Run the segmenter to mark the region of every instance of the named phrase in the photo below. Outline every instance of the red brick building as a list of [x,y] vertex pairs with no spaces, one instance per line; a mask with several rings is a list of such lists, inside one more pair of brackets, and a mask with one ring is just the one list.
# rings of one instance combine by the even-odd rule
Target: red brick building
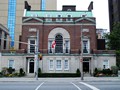
[[[35,61],[36,61],[35,55],[37,51],[37,47],[39,52],[40,53],[42,54],[42,60],[41,60],[37,63],[39,68],[41,68],[42,72],[45,73],[76,73],[77,68],[78,69],[83,70],[83,72],[88,74],[93,75],[94,70],[95,68],[104,69],[112,68],[110,67],[116,65],[116,59],[114,51],[102,50],[97,50],[97,46],[96,25],[96,20],[94,16],[93,18],[92,12],[91,10],[85,11],[76,11],[75,6],[67,6],[67,8],[64,6],[62,11],[38,11],[34,10],[30,11],[27,11],[23,14],[25,15],[22,19],[22,33],[20,37],[20,41],[25,43],[20,43],[20,49],[24,51],[26,51],[21,54],[9,54],[8,58],[6,55],[2,54],[2,57],[5,57],[4,61],[6,61],[12,58],[13,60],[11,66],[14,65],[14,67],[18,70],[21,66],[27,74],[34,74],[36,69],[36,65]],[[53,48],[52,49],[53,41],[57,42],[56,43],[55,47]],[[6,66],[7,64],[3,65]],[[16,62],[15,64],[13,63]]]

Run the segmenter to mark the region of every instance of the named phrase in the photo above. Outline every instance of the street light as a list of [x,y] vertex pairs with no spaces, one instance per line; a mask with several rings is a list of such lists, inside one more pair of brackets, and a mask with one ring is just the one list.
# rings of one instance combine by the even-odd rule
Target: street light
[[37,81],[38,79],[38,59],[39,47],[39,29],[37,32],[37,39],[36,46],[35,59],[35,77]]
[[[81,80],[84,80],[83,69],[83,33],[82,35],[83,29],[83,22],[81,25],[81,61],[80,59],[81,63]],[[83,20],[84,19],[86,15],[82,15]]]

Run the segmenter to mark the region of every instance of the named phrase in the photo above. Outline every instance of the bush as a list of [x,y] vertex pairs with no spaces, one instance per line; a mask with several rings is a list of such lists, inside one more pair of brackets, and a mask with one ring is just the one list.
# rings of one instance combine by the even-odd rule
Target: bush
[[1,71],[0,73],[0,77],[4,76],[3,75]]
[[112,70],[108,69],[104,69],[103,68],[102,73],[106,75],[111,75],[112,74]]
[[40,77],[42,73],[41,70],[41,68],[39,68],[38,71],[38,77]]
[[41,73],[40,77],[78,77],[76,73]]
[[7,70],[9,74],[11,74],[16,70],[14,69],[11,67],[10,66]]
[[76,71],[76,74],[79,78],[81,75],[80,70],[78,68]]
[[7,73],[8,75],[8,68],[4,67],[3,69],[2,67],[2,72],[1,72],[4,77]]
[[23,69],[21,67],[19,71],[19,76],[25,76],[25,73]]
[[111,66],[112,73],[117,75],[118,73],[118,67],[116,66]]

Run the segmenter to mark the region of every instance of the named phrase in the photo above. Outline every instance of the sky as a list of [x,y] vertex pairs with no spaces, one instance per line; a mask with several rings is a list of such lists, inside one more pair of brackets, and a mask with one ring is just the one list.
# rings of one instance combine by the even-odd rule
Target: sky
[[79,10],[87,10],[89,5],[91,1],[93,1],[93,10],[92,13],[93,11],[93,16],[96,17],[96,27],[98,28],[107,29],[108,32],[109,30],[109,21],[108,6],[108,0],[61,0],[57,0],[57,7],[58,5],[57,9],[60,10],[62,10],[62,5],[76,5],[76,9]]

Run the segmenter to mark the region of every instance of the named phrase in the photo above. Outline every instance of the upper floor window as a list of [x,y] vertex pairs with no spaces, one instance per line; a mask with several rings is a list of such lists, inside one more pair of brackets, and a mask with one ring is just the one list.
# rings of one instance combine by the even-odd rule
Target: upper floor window
[[35,44],[36,46],[36,39],[29,39],[28,44],[29,42],[28,46],[29,44],[28,49],[28,53],[35,53],[36,48]]
[[89,50],[90,45],[89,47],[89,41],[87,40],[83,40],[83,53],[87,53],[85,54],[89,53],[89,52],[90,48]]
[[69,41],[67,39],[65,42],[65,53],[69,53]]
[[49,40],[48,45],[48,53],[53,53],[52,46],[52,40]]
[[63,38],[59,33],[55,38],[56,44],[55,49],[55,53],[63,53]]

